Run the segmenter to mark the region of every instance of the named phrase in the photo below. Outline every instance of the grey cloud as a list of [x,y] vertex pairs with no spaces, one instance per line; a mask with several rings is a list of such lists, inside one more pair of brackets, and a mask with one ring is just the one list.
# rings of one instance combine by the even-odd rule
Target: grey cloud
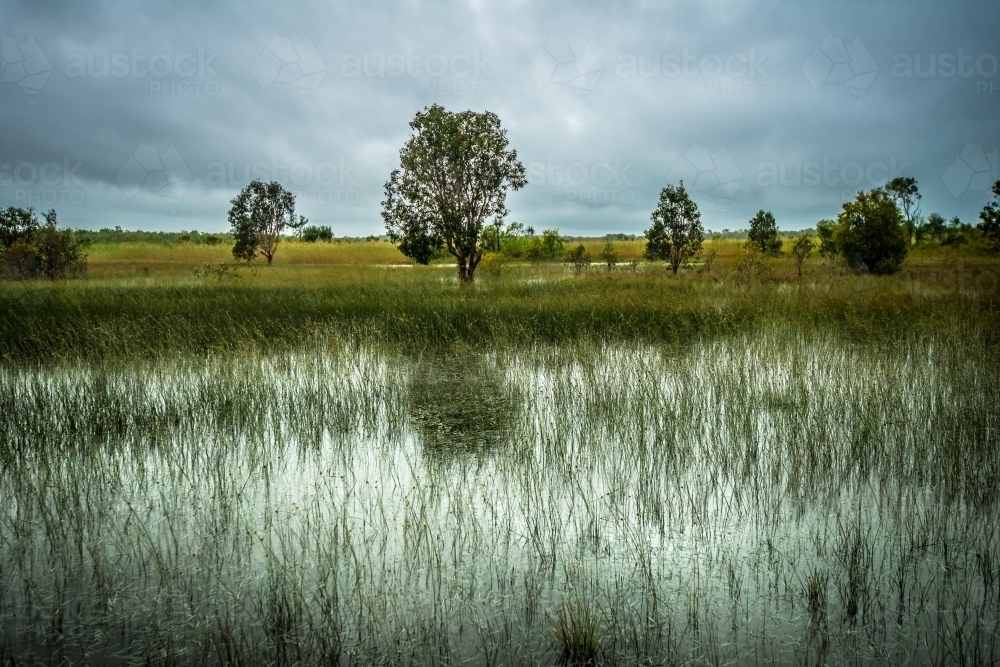
[[380,2],[350,5],[248,3],[181,6],[117,2],[100,3],[7,2],[0,11],[3,64],[0,105],[4,133],[0,151],[0,204],[57,208],[68,225],[223,229],[229,200],[251,176],[279,179],[297,193],[303,214],[344,234],[379,233],[382,187],[416,111],[436,101],[449,108],[497,111],[529,173],[529,186],[509,198],[511,218],[540,229],[555,226],[569,233],[642,232],[661,186],[683,177],[712,229],[741,227],[759,207],[773,210],[781,226],[795,230],[836,214],[844,198],[899,173],[917,177],[925,196],[922,208],[973,220],[987,197],[980,185],[997,174],[1000,45],[994,35],[1000,12],[994,3],[816,3],[740,2],[721,5],[644,3],[585,4]]

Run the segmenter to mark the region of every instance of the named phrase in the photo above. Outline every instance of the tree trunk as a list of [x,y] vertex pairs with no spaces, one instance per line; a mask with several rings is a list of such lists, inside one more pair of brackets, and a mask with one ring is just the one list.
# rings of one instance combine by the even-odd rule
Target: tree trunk
[[273,257],[273,253],[271,254],[265,254],[265,256],[267,260],[268,265],[272,264]]
[[458,275],[461,283],[471,283],[474,279],[474,267],[469,266],[464,258],[459,260],[458,265]]

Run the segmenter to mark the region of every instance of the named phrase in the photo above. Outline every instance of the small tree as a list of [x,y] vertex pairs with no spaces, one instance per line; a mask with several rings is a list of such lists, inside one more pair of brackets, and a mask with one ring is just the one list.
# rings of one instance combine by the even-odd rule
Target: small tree
[[244,188],[237,197],[231,201],[232,205],[228,217],[235,240],[233,254],[235,258],[250,261],[259,253],[264,255],[270,265],[276,252],[282,233],[289,229],[299,229],[308,222],[303,216],[296,216],[295,211],[294,195],[285,189],[277,182],[264,183],[256,179]]
[[906,224],[908,243],[913,244],[915,235],[916,220],[919,215],[919,202],[922,196],[919,192],[915,178],[909,177],[895,177],[885,186],[885,190],[896,203],[903,215]]
[[619,257],[614,245],[611,242],[607,242],[600,255],[600,259],[606,266],[608,272],[614,271],[613,270],[618,261]]
[[651,227],[644,232],[647,242],[645,254],[649,260],[666,260],[675,275],[683,263],[701,252],[704,233],[697,205],[688,196],[681,181],[677,186],[669,185],[662,189],[657,207],[651,215]]
[[895,202],[884,189],[877,188],[867,192],[859,192],[854,201],[843,204],[843,210],[838,216],[838,225],[834,238],[839,253],[853,266],[863,266],[875,274],[889,274],[898,270],[906,256],[908,244],[905,234],[902,217]]
[[32,208],[25,209],[17,207],[8,207],[0,211],[0,247],[9,248],[17,241],[22,239],[29,244],[33,243],[35,233],[41,228]]
[[1000,179],[994,183],[992,190],[994,200],[986,204],[980,213],[980,222],[978,226],[994,250],[1000,250]]
[[805,261],[813,251],[816,245],[811,236],[807,234],[801,234],[796,240],[793,245],[792,252],[795,262],[797,268],[798,276],[802,277],[802,267]]
[[832,260],[837,254],[837,248],[834,239],[837,223],[832,220],[825,219],[820,221],[816,224],[816,228],[818,240],[818,252],[823,257]]
[[306,242],[314,242],[321,241],[330,243],[333,239],[333,235],[331,227],[327,226],[306,226],[301,231],[301,239]]
[[84,273],[86,269],[86,256],[82,249],[90,242],[70,229],[58,230],[56,210],[51,210],[45,215],[46,223],[37,231],[35,245],[37,250],[42,273],[51,279],[63,278]]
[[3,255],[3,269],[6,274],[19,278],[31,278],[42,274],[51,279],[63,278],[84,273],[86,269],[86,256],[83,249],[89,244],[89,239],[70,229],[59,230],[56,211],[52,210],[45,214],[45,222],[40,225],[32,209],[19,209],[9,208],[0,214],[0,233],[4,238],[14,240],[5,249]]
[[580,274],[589,266],[591,259],[590,255],[583,244],[579,244],[566,253],[566,262],[572,264],[575,272]]
[[760,210],[750,221],[748,239],[757,245],[761,252],[774,256],[780,253],[781,244],[774,216],[768,211]]
[[931,213],[923,226],[924,231],[930,235],[932,241],[937,241],[941,240],[945,232],[947,223],[943,216],[937,213]]
[[382,203],[382,216],[390,238],[405,255],[425,265],[438,248],[445,247],[456,259],[460,281],[470,282],[485,250],[481,238],[488,219],[502,219],[508,212],[504,204],[508,189],[518,190],[526,184],[525,171],[514,150],[509,150],[506,131],[501,129],[499,117],[490,112],[448,112],[438,104],[417,113],[410,125],[413,133],[400,152],[400,169],[394,170],[384,187],[385,199]]

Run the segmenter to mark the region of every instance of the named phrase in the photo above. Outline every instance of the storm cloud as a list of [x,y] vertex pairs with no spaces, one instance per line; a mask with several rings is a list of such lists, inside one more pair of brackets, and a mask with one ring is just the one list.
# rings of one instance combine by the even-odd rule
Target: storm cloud
[[684,179],[710,229],[742,228],[757,209],[770,209],[784,229],[802,229],[835,215],[844,199],[898,175],[915,176],[924,195],[922,210],[973,221],[997,175],[1000,7],[994,2],[859,2],[579,3],[475,2],[251,3],[7,2],[0,11],[2,42],[0,204],[57,209],[65,225],[88,228],[223,230],[231,197],[253,177],[279,181],[295,192],[301,213],[341,235],[381,234],[382,185],[396,164],[415,112],[435,102],[450,110],[490,110],[498,114],[528,172],[528,186],[508,199],[512,219],[539,229],[556,227],[568,234],[642,233],[661,186]]

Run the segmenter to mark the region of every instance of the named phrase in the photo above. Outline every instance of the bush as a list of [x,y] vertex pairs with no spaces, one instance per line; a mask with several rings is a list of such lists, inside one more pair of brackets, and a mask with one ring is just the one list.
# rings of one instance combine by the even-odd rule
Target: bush
[[328,226],[307,226],[302,230],[301,237],[303,241],[310,242],[322,241],[327,242],[331,242],[333,239],[332,229]]
[[827,259],[833,259],[837,253],[837,248],[834,239],[837,223],[832,220],[821,220],[816,225],[816,229],[819,242],[818,247],[818,251],[821,256]]
[[901,214],[894,200],[881,187],[867,192],[859,192],[854,201],[845,203],[842,211],[838,216],[838,225],[834,235],[834,240],[840,255],[856,270],[867,270],[876,274],[891,274],[898,270],[906,256],[909,243]]
[[606,264],[607,269],[609,272],[613,271],[615,266],[617,263],[619,258],[618,253],[613,244],[609,241],[604,247],[600,256],[601,261]]
[[46,223],[36,235],[35,249],[38,255],[41,272],[51,279],[61,278],[83,274],[86,269],[86,256],[83,251],[87,243],[85,239],[71,229],[57,230],[56,212],[52,210],[46,216]]
[[581,273],[589,266],[591,259],[590,255],[583,244],[579,244],[566,253],[565,261],[573,266],[575,273]]
[[499,276],[506,270],[507,258],[503,253],[485,252],[478,266],[479,270],[494,276]]
[[33,243],[35,234],[41,226],[32,208],[24,209],[16,207],[8,207],[0,211],[0,247],[9,248],[19,239],[23,239],[29,244]]
[[0,240],[3,240],[2,271],[5,276],[24,279],[36,277],[41,274],[53,279],[82,274],[86,268],[86,256],[82,251],[89,242],[87,238],[69,229],[59,231],[56,211],[50,210],[45,216],[45,224],[39,223],[32,209],[19,209],[10,207],[0,213]]
[[4,250],[2,257],[2,273],[4,277],[21,279],[35,277],[40,274],[40,263],[37,252],[33,246],[23,238],[19,238]]

